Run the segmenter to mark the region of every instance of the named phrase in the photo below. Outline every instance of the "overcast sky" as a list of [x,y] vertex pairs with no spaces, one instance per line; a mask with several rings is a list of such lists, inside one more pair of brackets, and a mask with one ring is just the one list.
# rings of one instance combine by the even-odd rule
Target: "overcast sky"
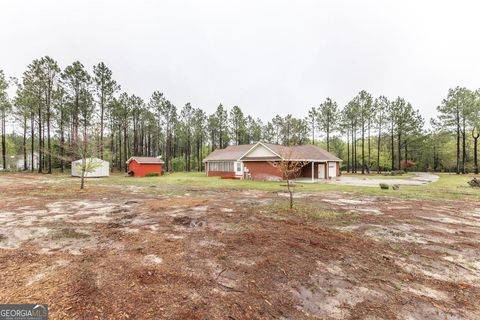
[[187,101],[211,113],[220,102],[227,107],[238,105],[248,114],[268,120],[276,114],[304,117],[308,108],[319,105],[326,97],[331,97],[342,107],[362,88],[377,96],[382,94],[392,98],[402,96],[418,108],[427,119],[435,115],[435,109],[450,88],[458,85],[473,88],[480,88],[480,1],[359,1],[243,0],[137,1],[0,0],[0,68],[9,76],[19,77],[33,59],[46,55],[53,56],[63,67],[78,59],[91,71],[93,65],[103,60],[113,71],[114,77],[129,94],[136,94],[147,100],[154,90],[159,90],[180,109]]

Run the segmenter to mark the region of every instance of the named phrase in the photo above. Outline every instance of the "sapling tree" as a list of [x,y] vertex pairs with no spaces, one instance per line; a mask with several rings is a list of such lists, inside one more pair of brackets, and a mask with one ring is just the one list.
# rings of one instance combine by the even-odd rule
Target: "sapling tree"
[[98,147],[92,137],[98,136],[92,131],[96,131],[94,126],[92,126],[93,110],[94,110],[93,97],[90,91],[85,89],[81,91],[79,107],[79,122],[81,123],[82,131],[81,139],[79,138],[74,146],[77,154],[81,159],[81,167],[79,168],[81,172],[81,182],[80,189],[84,189],[85,181],[85,177],[87,173],[92,172],[99,166],[95,161],[90,161],[97,151]]
[[289,207],[292,211],[294,204],[295,179],[299,177],[302,169],[308,162],[302,161],[298,161],[299,157],[296,153],[292,147],[281,147],[280,157],[280,161],[273,161],[269,163],[273,166],[277,167],[286,183],[287,190],[289,194]]

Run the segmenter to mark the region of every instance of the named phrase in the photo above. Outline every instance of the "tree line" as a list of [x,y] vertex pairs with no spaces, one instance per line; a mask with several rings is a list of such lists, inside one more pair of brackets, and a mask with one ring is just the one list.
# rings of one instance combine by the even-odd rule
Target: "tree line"
[[[46,56],[32,61],[20,78],[8,78],[0,69],[1,168],[9,169],[9,157],[16,156],[22,159],[22,169],[50,173],[57,169],[64,173],[71,161],[86,154],[110,161],[113,170],[126,171],[126,160],[132,156],[163,156],[168,171],[203,171],[202,159],[211,151],[233,144],[249,144],[259,141],[288,145],[316,144],[344,159],[343,169],[349,172],[371,173],[392,170],[413,170],[454,171],[458,173],[478,172],[478,140],[480,133],[480,91],[459,87],[450,90],[437,108],[438,116],[430,121],[430,129],[426,129],[425,120],[412,104],[400,97],[390,100],[384,96],[374,97],[366,91],[361,91],[341,108],[330,98],[307,110],[305,118],[278,115],[266,122],[244,113],[238,105],[228,108],[219,103],[212,115],[188,103],[180,107],[175,106],[161,91],[156,91],[146,100],[136,95],[126,93],[114,79],[112,72],[102,61],[89,70],[78,60],[62,69],[53,58]],[[7,124],[14,125],[14,132],[6,132]],[[8,95],[9,87],[16,91],[12,98]],[[32,163],[38,163],[35,169]]]

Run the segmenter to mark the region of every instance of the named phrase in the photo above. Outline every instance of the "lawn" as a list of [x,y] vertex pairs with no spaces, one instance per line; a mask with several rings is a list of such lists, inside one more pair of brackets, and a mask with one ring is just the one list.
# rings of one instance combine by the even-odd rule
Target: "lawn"
[[[159,177],[139,178],[131,177],[115,174],[106,179],[93,179],[89,180],[88,184],[93,185],[106,185],[106,181],[110,184],[132,186],[156,186],[150,191],[154,192],[159,191],[176,193],[194,189],[209,189],[216,190],[221,189],[256,190],[276,192],[285,191],[284,182],[222,179],[214,177],[206,177],[204,173],[173,173]],[[352,186],[320,183],[310,184],[300,184],[296,191],[299,192],[317,192],[328,191],[351,192],[368,195],[379,195],[396,196],[404,198],[425,199],[442,199],[474,201],[480,201],[480,191],[472,188],[468,186],[467,181],[473,177],[470,175],[438,174],[441,178],[437,181],[429,184],[418,186],[403,186],[398,190],[382,190],[379,188]],[[375,178],[384,177],[383,175],[370,175],[366,178]]]
[[[132,187],[148,187],[148,193],[156,194],[160,193],[169,194],[176,194],[191,190],[254,190],[276,192],[285,191],[284,183],[276,181],[259,181],[222,179],[215,177],[207,177],[204,173],[194,172],[170,173],[160,177],[128,177],[122,174],[116,173],[107,178],[95,178],[87,180],[87,190],[93,187],[101,189],[107,189],[110,185]],[[440,199],[453,200],[480,201],[480,190],[472,188],[466,183],[475,176],[473,174],[461,175],[443,173],[438,173],[438,181],[419,186],[401,186],[399,190],[383,190],[379,188],[319,183],[299,183],[296,192],[304,192],[313,193],[325,191],[333,191],[355,193],[362,195],[381,196],[391,196],[416,199]],[[76,185],[79,180],[63,174],[44,175],[57,183],[72,185],[72,189],[64,190],[43,190],[39,187],[38,191],[32,191],[41,195],[52,196],[57,192],[68,193],[75,192]],[[348,175],[366,179],[372,179],[393,178],[393,177],[374,174],[364,176],[360,174]],[[414,176],[410,173],[402,178],[409,178]],[[17,173],[22,176],[31,174]],[[12,177],[18,174],[9,173]],[[36,173],[30,176],[37,177]]]

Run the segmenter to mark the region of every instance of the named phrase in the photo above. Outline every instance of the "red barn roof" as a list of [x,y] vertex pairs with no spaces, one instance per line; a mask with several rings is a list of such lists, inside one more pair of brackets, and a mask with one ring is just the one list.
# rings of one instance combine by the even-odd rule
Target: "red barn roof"
[[140,164],[162,164],[165,162],[159,158],[155,157],[130,157],[127,161],[126,163],[128,164],[133,160]]

